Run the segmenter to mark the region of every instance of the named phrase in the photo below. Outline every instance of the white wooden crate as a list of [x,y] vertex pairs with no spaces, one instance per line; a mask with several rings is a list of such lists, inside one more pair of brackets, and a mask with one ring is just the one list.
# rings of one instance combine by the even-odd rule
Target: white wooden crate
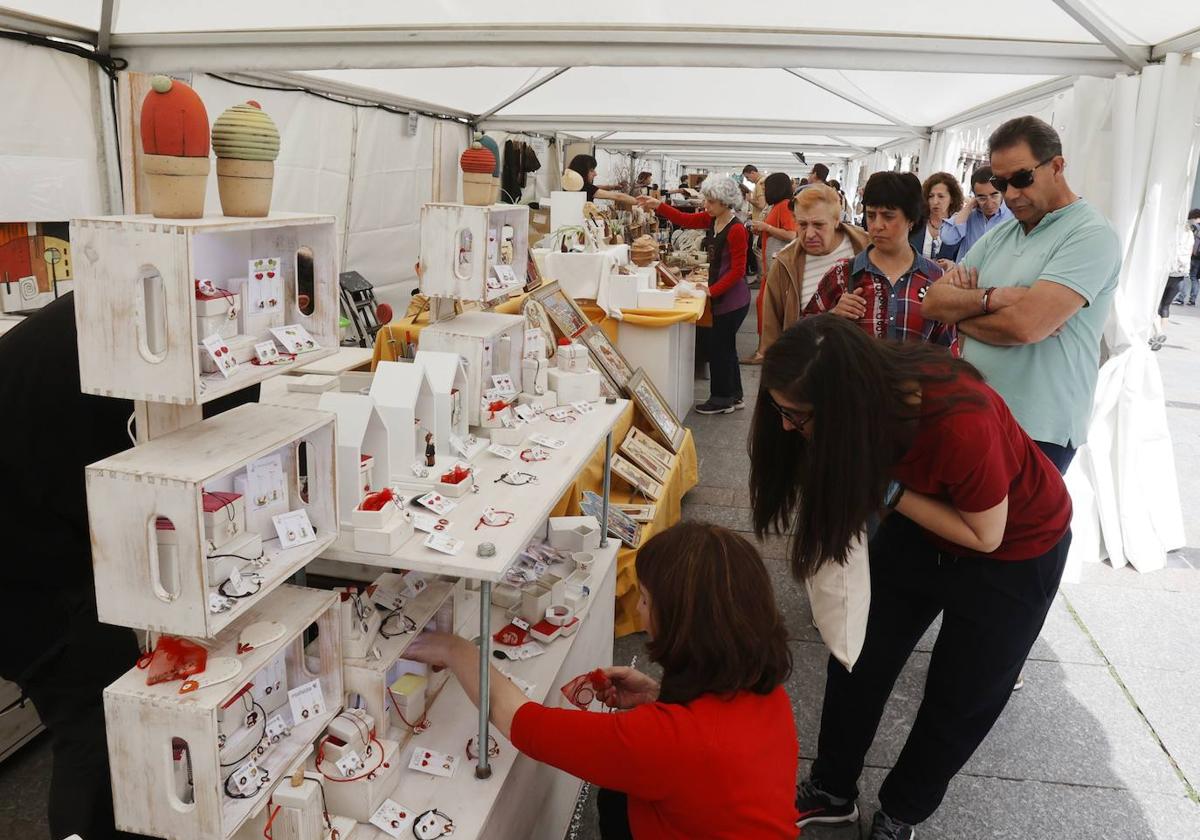
[[[84,218],[71,221],[81,382],[84,393],[174,404],[200,404],[335,353],[339,343],[336,235],[335,218],[323,215],[276,213],[261,219],[210,218],[166,221],[143,215]],[[233,278],[247,278],[249,260],[264,257],[280,258],[284,300],[277,310],[259,315],[243,309],[238,332],[261,341],[271,338],[268,328],[300,323],[321,347],[303,354],[293,363],[268,366],[242,365],[230,379],[200,369],[201,339],[196,322],[195,279],[206,278],[225,288]],[[313,251],[313,312],[304,316],[298,307],[296,279],[297,250],[305,246]]]
[[[340,629],[336,594],[289,585],[279,588],[225,630],[210,648],[209,657],[237,657],[243,666],[236,679],[180,695],[178,681],[146,686],[146,671],[133,668],[103,691],[108,744],[114,787],[114,810],[118,829],[174,840],[216,840],[233,836],[241,825],[264,806],[272,790],[286,779],[286,772],[303,761],[314,741],[340,709],[343,692]],[[273,780],[250,799],[232,799],[221,790],[232,768],[221,769],[218,747],[218,709],[235,699],[261,670],[282,654],[285,658],[288,684],[295,687],[319,677],[325,702],[322,712],[300,723],[264,756],[261,763],[270,773]],[[288,628],[282,639],[239,656],[236,652],[240,629],[259,621],[278,621]],[[316,624],[319,667],[314,673],[305,664],[303,632]],[[179,794],[177,769],[188,766],[174,759],[178,752],[181,762],[190,762],[191,796]],[[278,710],[290,721],[287,705]]]
[[464,359],[466,370],[466,412],[469,425],[478,426],[481,422],[480,401],[483,393],[493,387],[492,375],[509,374],[517,384],[521,381],[521,359],[523,351],[525,323],[524,316],[490,312],[467,312],[450,319],[430,325],[420,332],[419,339],[420,351],[437,351],[457,354]]
[[[518,205],[477,206],[443,203],[426,203],[421,209],[421,244],[420,259],[423,269],[420,287],[425,295],[477,301],[491,301],[519,291],[527,277],[529,208]],[[494,266],[504,264],[500,257],[500,246],[505,227],[510,227],[513,254],[510,265],[520,285],[510,289],[488,289],[488,281],[496,281]]]
[[[395,731],[390,720],[387,692],[389,686],[388,672],[403,655],[408,645],[438,614],[451,600],[455,584],[444,580],[431,581],[427,589],[404,606],[404,614],[413,620],[417,628],[415,632],[386,639],[380,637],[377,643],[381,656],[375,659],[345,658],[344,673],[347,705],[351,706],[351,700],[358,700],[354,705],[365,709],[375,720],[378,737],[404,741],[408,734],[406,730]],[[454,629],[452,621],[449,626],[437,627],[441,631],[450,632]]]
[[[339,532],[335,466],[335,417],[330,413],[276,405],[247,404],[88,466],[86,473],[96,598],[101,622],[194,637],[213,637],[331,544]],[[282,550],[277,539],[263,542],[263,548],[270,560],[258,573],[264,578],[257,594],[237,600],[233,610],[215,614],[209,611],[209,594],[221,582],[208,580],[202,513],[202,491],[233,491],[233,476],[255,460],[279,452],[288,484],[289,509],[306,509],[318,537],[317,542]],[[159,557],[154,526],[159,516],[171,519],[178,541],[175,564]],[[297,456],[302,441],[307,447],[307,501],[302,497]]]

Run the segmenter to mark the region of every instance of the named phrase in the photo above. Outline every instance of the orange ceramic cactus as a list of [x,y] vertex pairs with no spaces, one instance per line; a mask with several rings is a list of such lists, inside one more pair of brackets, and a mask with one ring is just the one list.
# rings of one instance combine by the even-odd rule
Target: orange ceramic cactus
[[460,157],[460,167],[463,172],[492,175],[496,164],[496,159],[492,152],[479,142],[474,142],[471,147],[464,151]]
[[208,158],[210,153],[209,119],[202,101],[192,88],[184,83],[165,76],[155,76],[151,82],[152,89],[144,99],[141,115],[141,137],[145,153],[151,155]]

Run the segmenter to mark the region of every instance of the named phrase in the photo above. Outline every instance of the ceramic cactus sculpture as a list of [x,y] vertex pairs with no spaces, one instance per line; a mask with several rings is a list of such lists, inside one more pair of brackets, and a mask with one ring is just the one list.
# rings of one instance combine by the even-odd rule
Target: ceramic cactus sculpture
[[469,205],[482,206],[490,204],[492,200],[493,175],[496,161],[492,152],[477,141],[460,156],[460,165],[463,175],[463,202]]
[[259,102],[250,101],[228,108],[214,123],[212,133],[212,144],[217,156],[218,187],[223,213],[228,216],[243,217],[265,217],[269,213],[273,186],[274,164],[280,150],[280,136],[274,122],[261,108]]
[[210,169],[209,121],[203,103],[193,89],[183,82],[161,75],[152,77],[150,91],[144,99],[141,114],[140,131],[144,153],[143,169],[148,181],[152,214],[159,218],[198,218],[203,216],[206,182]]
[[495,162],[493,171],[491,204],[499,203],[501,184],[501,154],[499,146],[495,139],[484,134],[480,134],[477,139],[486,149],[492,152]]

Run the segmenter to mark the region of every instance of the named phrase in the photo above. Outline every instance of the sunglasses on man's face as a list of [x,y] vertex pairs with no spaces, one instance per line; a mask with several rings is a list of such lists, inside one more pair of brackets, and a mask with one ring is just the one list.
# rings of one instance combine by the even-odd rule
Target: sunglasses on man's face
[[1052,160],[1053,156],[1038,163],[1035,167],[1019,170],[1007,177],[993,176],[989,179],[989,183],[1002,194],[1006,192],[1010,185],[1017,189],[1024,189],[1030,186],[1034,182],[1036,170]]

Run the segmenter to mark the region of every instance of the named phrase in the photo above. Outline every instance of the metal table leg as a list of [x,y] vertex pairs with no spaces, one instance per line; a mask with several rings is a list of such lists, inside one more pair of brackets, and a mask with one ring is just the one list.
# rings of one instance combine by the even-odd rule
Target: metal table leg
[[603,475],[602,502],[602,520],[600,524],[601,534],[600,548],[606,548],[608,544],[608,527],[610,504],[611,470],[611,461],[613,446],[613,437],[611,429],[606,436],[605,453],[605,461]]
[[490,707],[490,670],[491,648],[490,613],[492,582],[487,580],[480,580],[480,685],[479,712],[478,757],[475,772],[476,778],[482,780],[490,778],[492,772],[488,750]]

